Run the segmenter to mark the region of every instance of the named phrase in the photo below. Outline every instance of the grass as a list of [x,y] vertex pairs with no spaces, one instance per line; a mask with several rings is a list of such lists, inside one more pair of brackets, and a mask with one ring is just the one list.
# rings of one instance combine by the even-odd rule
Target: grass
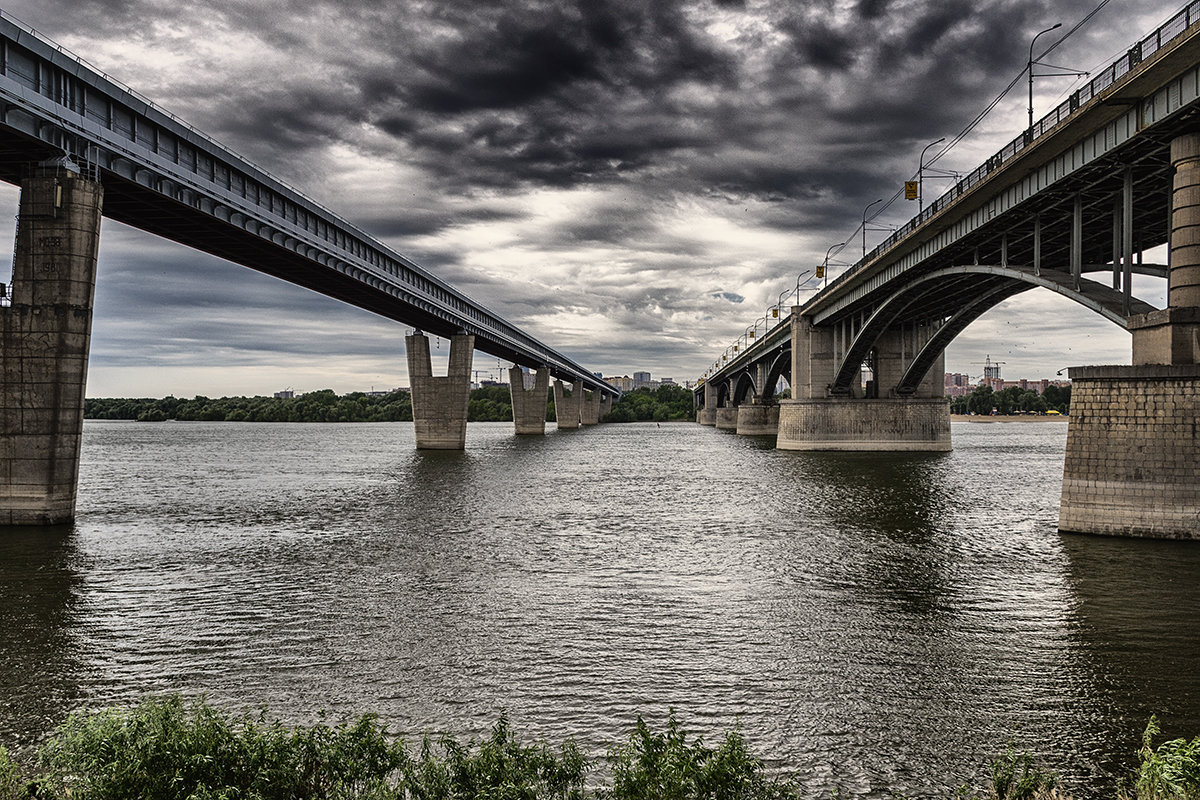
[[[289,728],[261,713],[225,714],[204,702],[167,697],[146,700],[134,708],[72,714],[38,752],[36,765],[26,775],[0,747],[0,800],[353,800],[794,800],[808,796],[799,782],[785,776],[770,776],[738,731],[728,732],[715,747],[687,734],[672,711],[662,732],[653,730],[640,717],[626,739],[609,750],[605,782],[597,775],[596,765],[570,740],[553,747],[543,742],[525,746],[517,740],[503,715],[485,739],[462,742],[450,736],[424,737],[411,748],[371,714],[346,724]],[[1153,717],[1145,731],[1137,769],[1124,785],[1114,788],[1114,800],[1200,800],[1200,738],[1152,744],[1160,730]],[[1055,776],[1011,746],[991,764],[990,785],[981,791],[964,785],[954,795],[957,800],[1066,800]]]

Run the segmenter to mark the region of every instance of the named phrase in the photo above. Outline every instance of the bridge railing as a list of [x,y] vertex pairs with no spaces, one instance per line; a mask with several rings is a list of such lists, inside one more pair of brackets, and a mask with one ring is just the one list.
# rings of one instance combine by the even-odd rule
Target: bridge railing
[[1066,100],[1035,123],[1032,129],[1025,131],[927,206],[921,213],[902,226],[836,279],[829,283],[830,289],[848,279],[860,269],[894,246],[987,177],[986,176],[1022,151],[1170,42],[1182,35],[1194,24],[1200,21],[1200,0],[1193,0],[1159,28],[1137,42],[1122,56],[1076,91]]

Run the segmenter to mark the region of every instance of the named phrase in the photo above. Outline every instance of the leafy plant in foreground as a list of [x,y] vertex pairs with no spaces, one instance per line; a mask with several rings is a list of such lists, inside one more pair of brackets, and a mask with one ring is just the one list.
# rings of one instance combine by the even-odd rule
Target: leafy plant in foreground
[[1139,766],[1135,774],[1134,793],[1135,800],[1192,800],[1200,797],[1200,735],[1190,741],[1181,738],[1164,742],[1155,749],[1152,745],[1153,738],[1161,732],[1157,718],[1152,716],[1143,734]]
[[25,786],[22,780],[16,763],[12,761],[5,749],[0,746],[0,800],[12,800],[24,796]]
[[1046,797],[1057,786],[1057,776],[1036,766],[1032,756],[1027,752],[1017,754],[1011,740],[1005,754],[991,763],[992,787],[997,800],[1031,800],[1035,798]]
[[664,733],[653,733],[640,716],[627,743],[613,748],[609,756],[613,774],[613,784],[610,795],[615,800],[720,800],[798,797],[795,787],[766,779],[761,761],[750,755],[739,732],[728,732],[723,743],[716,749],[707,748],[700,737],[689,743],[672,710]]
[[324,725],[290,731],[277,722],[266,722],[265,715],[228,718],[202,701],[186,706],[180,697],[146,700],[134,709],[71,715],[39,754],[45,771],[40,783],[45,796],[81,798],[154,798],[160,800],[227,797],[253,798],[262,800],[377,796],[402,760],[386,731],[371,715],[337,729]]

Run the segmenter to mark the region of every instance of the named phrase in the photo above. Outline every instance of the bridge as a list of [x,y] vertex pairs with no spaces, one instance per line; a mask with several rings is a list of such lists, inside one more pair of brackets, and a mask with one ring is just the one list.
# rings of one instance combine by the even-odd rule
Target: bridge
[[[514,362],[510,377],[517,434],[544,434],[547,387],[553,377],[559,428],[595,424],[619,391],[579,364],[511,324],[424,269],[222,145],[0,12],[0,179],[22,186],[12,285],[0,287],[0,425],[0,524],[53,524],[73,519],[99,232],[101,215],[338,299],[417,329],[405,338],[418,448],[463,449],[472,356],[474,349]],[[426,331],[451,340],[449,374],[432,376]],[[522,366],[536,371],[534,387],[525,391]]]
[[[1200,4],[1194,1],[997,153],[803,305],[770,310],[780,323],[757,336],[757,327],[722,354],[696,387],[697,421],[746,434],[774,434],[780,450],[945,451],[951,448],[948,402],[943,396],[944,349],[965,327],[1002,301],[1036,287],[1057,291],[1132,333],[1132,366],[1072,367],[1073,391],[1059,528],[1081,532],[1200,538],[1200,462],[1197,458],[1200,381]],[[1168,307],[1159,310],[1132,295],[1132,276],[1137,273],[1168,279]],[[1142,253],[1168,242],[1169,264],[1144,264]],[[781,376],[791,385],[791,399],[773,397]]]

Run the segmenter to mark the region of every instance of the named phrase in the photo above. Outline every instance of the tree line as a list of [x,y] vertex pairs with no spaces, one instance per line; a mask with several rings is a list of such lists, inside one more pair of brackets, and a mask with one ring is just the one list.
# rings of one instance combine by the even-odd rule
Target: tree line
[[[404,390],[380,395],[357,392],[340,395],[328,388],[291,398],[257,396],[176,398],[90,398],[85,400],[84,417],[90,419],[150,421],[346,422],[379,422],[412,421],[411,394]],[[639,389],[616,402],[604,422],[661,421],[692,418],[691,392],[678,386],[664,386],[657,390]],[[508,386],[485,386],[471,391],[468,402],[468,421],[512,421],[511,397]],[[556,419],[552,392],[547,392],[547,421]]]
[[1051,385],[1040,395],[1032,390],[1024,390],[1019,387],[1010,387],[997,392],[987,385],[980,385],[969,395],[951,398],[951,412],[955,414],[964,414],[991,415],[994,409],[996,414],[1006,416],[1021,413],[1044,414],[1050,411],[1056,411],[1063,414],[1069,414],[1071,387]]

